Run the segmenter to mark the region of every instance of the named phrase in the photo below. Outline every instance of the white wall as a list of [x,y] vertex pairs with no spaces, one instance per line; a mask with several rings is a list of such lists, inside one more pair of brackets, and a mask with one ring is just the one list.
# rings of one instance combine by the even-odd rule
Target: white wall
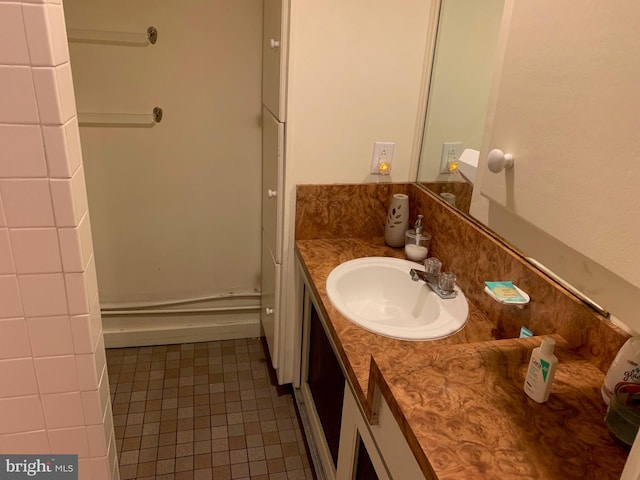
[[[287,188],[285,202],[281,314],[288,327],[283,334],[282,344],[291,345],[294,340],[290,327],[296,320],[294,289],[294,243],[295,185],[308,183],[360,183],[374,181],[406,182],[414,179],[417,154],[422,128],[426,87],[425,63],[433,36],[431,28],[435,14],[435,2],[431,0],[409,0],[401,2],[391,2],[380,0],[334,0],[318,2],[307,0],[290,0],[290,22],[285,167]],[[374,141],[396,142],[391,176],[383,178],[369,175]]]
[[63,10],[59,1],[45,2],[0,2],[0,454],[79,454],[79,476],[81,480],[119,478],[108,382],[89,218]]
[[479,1],[475,0],[443,0],[439,17],[437,49],[430,83],[428,112],[420,160],[419,181],[435,181],[439,176],[443,142],[463,142],[463,148],[480,149],[485,125],[491,83],[495,66],[495,58],[504,0]]
[[391,181],[407,181],[411,175],[412,151],[417,123],[423,116],[423,75],[432,3],[428,0],[410,0],[393,3],[380,0],[368,1],[344,1],[336,0],[317,2],[291,0],[290,23],[291,21],[287,118],[287,181],[290,186],[300,183],[330,183],[375,181],[368,174],[375,140],[396,142]]
[[134,47],[70,43],[78,112],[108,112],[147,113],[156,105],[164,109],[164,120],[153,128],[107,128],[81,127],[81,134],[102,303],[171,299],[259,289],[260,262],[261,94],[262,2],[258,0],[228,1],[191,0],[183,3],[166,0],[109,1],[89,0],[64,0],[68,28],[114,31],[144,31],[152,24],[160,31],[156,46]]

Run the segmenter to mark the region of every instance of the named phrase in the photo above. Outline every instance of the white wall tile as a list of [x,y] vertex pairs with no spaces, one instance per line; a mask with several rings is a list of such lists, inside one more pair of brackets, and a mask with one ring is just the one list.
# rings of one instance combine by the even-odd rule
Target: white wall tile
[[89,215],[85,214],[77,228],[62,228],[58,229],[63,266],[64,272],[82,272],[86,270],[89,261],[93,252],[93,248]]
[[39,126],[33,125],[0,125],[0,177],[8,178],[35,177],[47,177],[47,167],[45,159],[41,130]]
[[[71,325],[74,349],[75,353],[82,356],[94,353],[95,344],[92,341],[92,335],[91,331],[90,318],[89,314],[84,315],[79,315],[71,316]],[[94,364],[93,354],[91,361]]]
[[38,430],[29,432],[4,435],[0,436],[0,445],[1,451],[5,454],[23,454],[26,452],[36,452],[39,454],[55,453],[50,450],[47,432],[44,430]]
[[65,298],[66,294],[65,289],[64,279],[62,274],[37,274],[35,275],[19,275],[18,277],[25,315],[29,317],[54,316],[68,314]]
[[80,392],[70,392],[68,393],[54,394],[41,396],[45,422],[48,429],[66,428],[84,425],[84,419]]
[[0,384],[3,397],[13,397],[33,395],[38,393],[38,391],[32,358],[17,358],[19,359],[0,360]]
[[13,258],[12,249],[8,230],[5,228],[0,228],[0,275],[11,274],[15,273],[15,266]]
[[71,273],[69,274],[65,274],[65,282],[67,290],[67,298],[69,313],[72,315],[83,315],[89,313],[89,304],[87,287],[85,283],[85,275],[82,273]]
[[75,172],[71,180],[72,184],[73,197],[76,214],[78,219],[82,218],[88,211],[88,203],[84,170],[83,166],[80,166]]
[[64,131],[66,139],[68,159],[69,169],[71,173],[75,172],[82,164],[82,158],[81,141],[77,116],[73,116],[64,126]]
[[61,268],[61,258],[57,232],[56,228],[25,228],[23,229],[10,229],[9,231],[13,249],[13,253],[16,269],[19,274],[52,273],[60,272]]
[[3,299],[0,303],[0,318],[9,318],[22,317],[23,312],[17,275],[0,275],[0,299]]
[[[101,336],[101,340],[96,347],[96,352],[93,354],[76,355],[77,366],[80,388],[82,391],[87,390],[92,390],[100,388],[102,392],[108,391],[108,377],[105,385],[102,385],[103,377],[108,376],[107,369],[104,345],[104,341]],[[106,403],[107,397],[101,399]],[[106,385],[106,390],[103,389]]]
[[[81,458],[85,458],[89,457],[89,451],[87,434],[84,426],[70,428],[52,429],[48,430],[49,441],[51,450],[59,454],[77,454]],[[80,478],[90,478],[81,476]]]
[[[51,41],[53,44],[54,58],[57,66],[70,60],[65,18],[63,8],[60,1],[56,2],[49,2],[48,11],[48,17],[51,35]],[[52,5],[54,4],[59,4],[56,6]]]
[[96,295],[90,308],[89,319],[89,326],[91,334],[91,344],[95,347],[100,340],[104,347],[104,339],[103,334],[101,312],[100,308],[99,297]]
[[24,318],[7,319],[0,320],[0,359],[6,359],[26,357],[31,357],[31,350],[26,322]]
[[[88,456],[87,458],[78,459],[78,473],[80,479],[94,479],[94,477],[91,466],[91,460]],[[114,478],[110,480],[115,480]]]
[[50,175],[54,178],[70,178],[81,164],[81,146],[77,118],[75,116],[63,125],[46,126],[42,127],[48,162]]
[[[97,425],[102,432],[102,437],[104,441],[103,422],[103,415],[102,406],[100,400],[100,392],[97,390],[92,390],[90,391],[85,391],[81,392],[84,416],[86,425]],[[106,454],[106,444],[105,447],[105,452],[102,454]]]
[[81,166],[76,171],[71,179],[51,179],[50,184],[56,222],[57,226],[62,227],[75,227],[79,225],[81,220],[88,211],[88,207],[84,171]]
[[27,318],[26,322],[28,330],[32,352],[35,357],[48,357],[60,355],[72,355],[74,351],[70,321],[68,316],[58,316]]
[[111,471],[110,458],[106,456],[104,457],[95,457],[91,459],[92,464],[93,480],[112,480]]
[[104,433],[106,441],[110,448],[113,446],[115,449],[115,435],[113,421],[113,416],[112,407],[109,401],[106,406],[103,419],[104,423]]
[[76,112],[74,93],[71,70],[69,62],[56,67],[36,67],[32,69],[38,108],[41,122],[46,125],[62,125],[72,119]]
[[[76,367],[76,360],[74,355],[66,355],[64,356],[59,356],[35,358],[34,363],[38,387],[41,394],[53,394],[75,392],[79,392],[78,377]],[[63,427],[73,425],[60,425]]]
[[98,296],[98,289],[96,268],[94,255],[92,254],[86,268],[85,275],[85,280],[87,287],[88,303],[91,308],[95,301]]
[[0,3],[0,64],[9,65],[29,65],[29,55],[26,38],[23,25],[23,17],[20,3]]
[[[105,437],[104,427],[101,423],[100,425],[93,425],[87,427],[87,431],[89,439],[89,445],[90,453],[92,457],[106,457],[108,453],[108,446]],[[99,421],[102,422],[102,419]]]
[[[100,378],[101,398],[103,405],[107,403],[108,397],[109,386],[108,379],[108,372],[106,360],[106,354],[105,349],[104,340],[103,336],[100,336],[100,339],[96,347],[95,358],[95,367],[99,377]],[[106,390],[104,390],[105,384],[106,386]],[[107,393],[105,396],[105,391]]]
[[57,66],[69,61],[69,53],[67,44],[64,17],[61,6],[44,4],[25,4],[23,8],[24,22],[27,36],[27,40],[32,66]]
[[0,398],[0,434],[27,432],[44,429],[45,425],[39,396],[28,396],[24,397]]
[[82,391],[98,390],[99,384],[99,375],[96,370],[95,355],[91,354],[84,355],[76,355],[76,361],[78,376],[79,389]]
[[85,269],[86,260],[83,259],[80,235],[80,227],[74,228],[62,228],[58,229],[58,233],[60,241],[60,251],[62,258],[64,272],[83,272]]
[[[88,305],[97,304],[97,289],[81,151],[62,0],[0,1],[0,386],[0,396],[15,396],[0,399],[0,452],[32,451],[80,454],[84,477],[93,479],[85,414],[95,427],[92,445],[98,477],[103,473],[108,478],[115,455],[104,435],[104,395],[108,398],[108,381],[98,382],[83,395],[79,392],[81,362],[75,357],[74,334],[83,349],[95,350],[101,329],[99,309],[90,316]],[[103,344],[98,356],[87,354],[93,362],[84,364],[87,373],[96,377],[96,367],[107,379]],[[69,278],[79,286],[67,297],[63,268],[79,275]],[[77,305],[85,316],[75,318],[73,331],[68,313],[68,304]],[[49,182],[51,178],[69,181],[64,183]],[[101,466],[106,458],[107,469],[102,473]],[[59,235],[55,227],[64,227]]]
[[16,228],[27,227],[54,227],[55,223],[48,179],[6,179],[0,181],[0,192],[2,196],[4,211],[8,226]]
[[6,219],[5,219],[3,203],[1,196],[0,197],[0,227],[6,227]]
[[37,105],[32,76],[30,67],[6,66],[0,65],[0,104],[2,107],[0,110],[0,123],[7,124],[15,123],[22,124],[37,124],[39,120]]
[[78,273],[71,273],[65,274],[65,281],[67,289],[67,300],[70,315],[82,315],[90,313],[90,307],[98,296],[98,290],[94,256],[92,255],[88,263],[87,268],[84,274]]
[[78,225],[80,218],[76,213],[76,207],[73,195],[73,187],[72,180],[68,179],[51,179],[50,182],[51,193],[55,215],[55,222],[60,227],[74,227]]

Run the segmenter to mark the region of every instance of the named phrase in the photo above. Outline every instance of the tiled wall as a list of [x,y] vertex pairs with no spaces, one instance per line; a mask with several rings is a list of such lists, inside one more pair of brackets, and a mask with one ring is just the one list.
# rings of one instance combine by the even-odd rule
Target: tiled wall
[[93,252],[73,87],[61,0],[0,1],[0,453],[77,453],[80,458],[80,479],[118,478],[116,455]]

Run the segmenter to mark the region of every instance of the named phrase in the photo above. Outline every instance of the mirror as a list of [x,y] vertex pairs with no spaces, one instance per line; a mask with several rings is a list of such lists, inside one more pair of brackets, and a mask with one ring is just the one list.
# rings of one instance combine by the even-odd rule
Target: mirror
[[[637,157],[640,147],[635,129],[640,98],[635,92],[640,63],[630,54],[637,40],[635,25],[628,14],[620,24],[620,12],[604,7],[591,10],[576,19],[576,6],[546,0],[541,2],[504,2],[509,38],[501,46],[500,73],[500,83],[491,101],[490,123],[477,123],[475,141],[470,133],[459,128],[463,123],[458,118],[474,117],[474,109],[456,111],[456,100],[482,83],[481,69],[468,67],[475,58],[464,60],[464,55],[482,42],[475,38],[457,50],[447,51],[447,37],[455,37],[452,45],[459,44],[464,33],[471,31],[488,3],[482,2],[482,11],[469,16],[472,24],[461,31],[464,20],[455,8],[472,9],[474,3],[463,0],[442,0],[420,168],[417,181],[439,194],[443,188],[472,188],[459,172],[441,173],[450,155],[455,158],[462,142],[464,148],[483,150],[497,147],[516,154],[516,168],[500,174],[487,173],[484,157],[479,159],[478,180],[471,202],[471,214],[497,234],[571,283],[635,330],[640,330],[637,312],[640,307],[640,252],[631,246],[640,233],[639,223],[629,221],[637,212],[640,171],[637,162],[625,162],[623,176],[618,169],[608,167],[610,159],[632,159]],[[597,194],[612,186],[620,202],[603,201]],[[452,92],[450,87],[471,79],[462,92]],[[502,18],[496,13],[495,31],[500,30]],[[467,212],[456,195],[456,207]],[[466,97],[463,105],[474,105],[473,100]],[[480,26],[487,27],[489,20],[484,16]],[[629,6],[640,12],[640,7],[630,1]],[[561,169],[556,168],[560,157],[564,160]],[[459,117],[452,121],[449,115],[452,111]],[[486,91],[475,98],[489,98]],[[449,124],[446,129],[441,127],[444,118]],[[479,29],[488,36],[487,28]]]
[[465,158],[473,158],[474,152],[480,150],[487,111],[492,78],[494,71],[499,32],[505,0],[487,0],[480,2],[473,0],[441,0],[427,111],[417,181],[438,195],[444,194],[445,199],[465,214],[469,214],[472,192],[472,178],[457,171],[449,172],[449,165],[455,162],[466,148]]

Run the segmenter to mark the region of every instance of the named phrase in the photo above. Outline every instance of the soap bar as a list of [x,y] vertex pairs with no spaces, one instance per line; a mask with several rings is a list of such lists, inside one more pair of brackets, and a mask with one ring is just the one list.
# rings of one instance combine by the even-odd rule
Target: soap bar
[[517,304],[526,303],[530,300],[524,296],[521,291],[515,287],[511,281],[501,281],[499,282],[485,282],[486,288],[489,294],[502,303],[515,303]]

